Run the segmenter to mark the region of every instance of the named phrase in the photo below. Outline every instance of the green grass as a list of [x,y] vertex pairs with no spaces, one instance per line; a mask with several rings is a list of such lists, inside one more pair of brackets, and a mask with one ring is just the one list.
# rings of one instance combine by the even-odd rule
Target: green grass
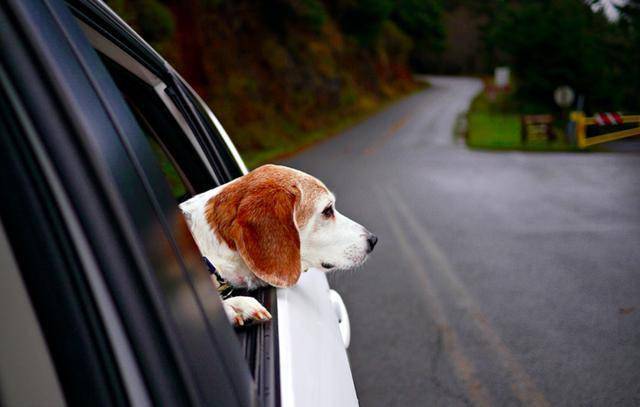
[[353,126],[379,109],[375,109],[374,111],[362,113],[338,120],[331,125],[319,130],[301,133],[285,143],[284,142],[276,147],[267,149],[252,151],[246,151],[242,153],[243,160],[249,169],[255,168],[261,165],[293,154],[316,143],[339,133],[348,128]]
[[468,146],[476,148],[511,148],[520,145],[520,119],[518,115],[514,114],[498,114],[486,112],[470,112],[468,115],[468,129],[467,142]]
[[426,89],[430,85],[426,84],[418,84],[414,90],[396,96],[382,101],[370,101],[366,108],[345,117],[334,119],[326,126],[318,130],[306,132],[302,132],[280,144],[276,147],[259,150],[242,151],[241,153],[243,160],[248,168],[252,169],[264,164],[292,155],[319,142],[334,136],[354,126],[380,111],[391,104],[416,92]]
[[528,141],[523,143],[521,139],[521,129],[520,114],[504,111],[490,102],[481,93],[473,102],[467,116],[467,129],[466,142],[468,147],[476,149],[501,150],[542,151],[580,151],[577,147],[566,142],[564,135],[560,129],[554,129],[559,139],[552,141]]

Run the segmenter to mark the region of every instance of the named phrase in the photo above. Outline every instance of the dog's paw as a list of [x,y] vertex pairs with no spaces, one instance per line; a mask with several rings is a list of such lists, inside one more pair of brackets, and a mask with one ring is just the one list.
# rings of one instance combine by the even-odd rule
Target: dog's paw
[[236,311],[229,303],[228,305],[226,300],[223,300],[223,307],[228,319],[233,326],[240,326],[244,325],[243,319],[241,314]]
[[272,319],[271,315],[264,306],[255,299],[247,296],[239,296],[237,297],[232,297],[224,300],[223,303],[225,310],[230,321],[234,326],[241,326],[245,324],[245,321],[249,321],[264,322]]

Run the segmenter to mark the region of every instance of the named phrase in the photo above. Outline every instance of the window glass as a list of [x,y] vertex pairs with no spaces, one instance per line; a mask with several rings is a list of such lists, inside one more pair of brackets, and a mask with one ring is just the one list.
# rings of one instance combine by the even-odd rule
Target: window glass
[[177,169],[165,151],[160,145],[156,139],[152,137],[148,137],[148,140],[151,146],[153,152],[160,165],[162,171],[170,186],[173,196],[180,201],[187,196],[187,189],[179,174]]
[[[104,55],[100,54],[104,63],[145,134],[157,161],[177,201],[181,202],[198,193],[203,192],[215,186],[211,175],[198,156],[186,135],[154,88],[131,73],[121,66]],[[161,82],[158,86],[164,86]]]
[[184,91],[187,96],[201,118],[207,125],[207,129],[210,136],[213,141],[220,160],[225,163],[225,170],[230,180],[243,175],[242,171],[239,166],[229,148],[223,140],[210,114],[210,113],[202,100],[194,94],[192,89],[186,85],[183,84]]

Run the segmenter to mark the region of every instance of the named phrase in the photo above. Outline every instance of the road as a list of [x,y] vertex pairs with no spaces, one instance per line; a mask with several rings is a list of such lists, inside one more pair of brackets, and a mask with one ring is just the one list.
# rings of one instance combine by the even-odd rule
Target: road
[[321,178],[337,194],[337,208],[375,232],[381,239],[369,262],[359,271],[329,275],[330,284],[341,293],[350,313],[352,328],[350,359],[361,406],[568,405],[640,405],[640,153],[536,153],[471,151],[453,140],[452,129],[456,117],[481,88],[478,79],[433,77],[431,88],[404,99],[357,126],[284,162]]

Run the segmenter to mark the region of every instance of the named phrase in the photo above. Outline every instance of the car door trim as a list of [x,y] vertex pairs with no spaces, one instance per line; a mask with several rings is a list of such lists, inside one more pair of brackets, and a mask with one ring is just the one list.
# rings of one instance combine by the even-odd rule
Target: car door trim
[[167,84],[143,65],[114,43],[80,19],[76,17],[76,20],[87,37],[92,46],[132,74],[152,87],[158,96],[162,101],[185,134],[198,155],[206,167],[210,175],[217,184],[221,183],[206,157],[204,151],[198,142],[192,130],[174,103],[166,94]]
[[108,292],[106,285],[82,228],[62,185],[29,119],[3,70],[0,67],[0,85],[7,93],[18,120],[22,126],[30,146],[51,191],[66,226],[90,286],[107,333],[123,378],[122,382],[126,388],[131,404],[138,406],[147,406],[151,405],[149,397],[132,350],[127,339],[122,323],[116,311],[115,305]]

